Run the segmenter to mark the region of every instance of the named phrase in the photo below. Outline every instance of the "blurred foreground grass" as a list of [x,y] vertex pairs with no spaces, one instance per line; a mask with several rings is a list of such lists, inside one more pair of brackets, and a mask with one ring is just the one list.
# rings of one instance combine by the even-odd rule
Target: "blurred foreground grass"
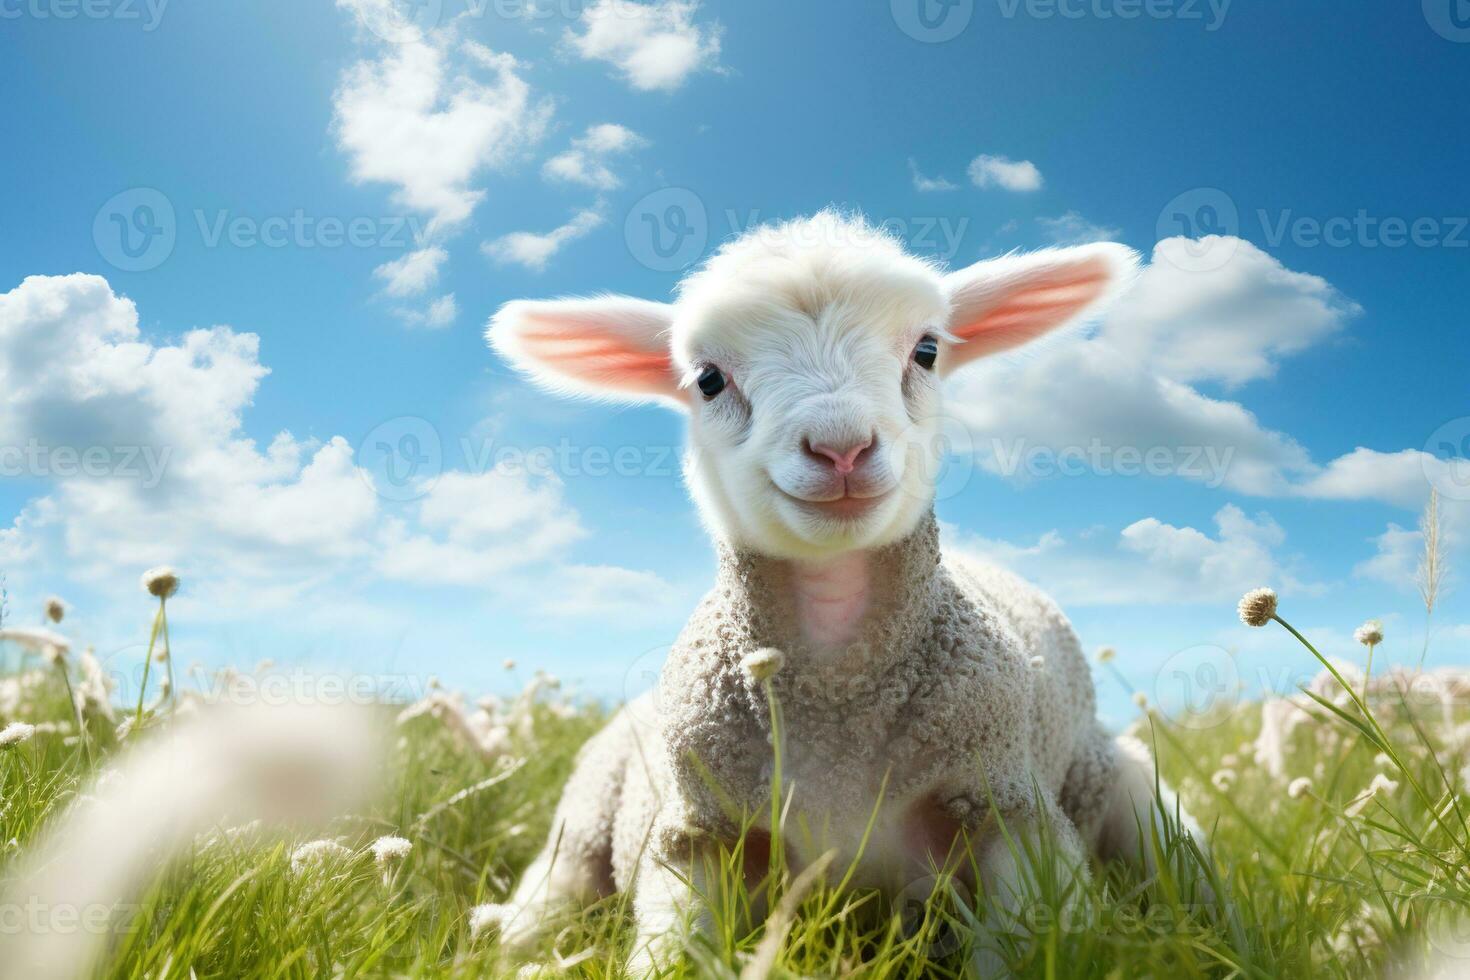
[[[1120,868],[1099,868],[1084,894],[1037,896],[1027,942],[998,941],[998,951],[1017,976],[1086,978],[1470,976],[1470,950],[1455,941],[1470,906],[1470,830],[1462,771],[1470,761],[1470,674],[1393,670],[1365,679],[1344,664],[1320,674],[1307,691],[1182,726],[1146,711],[1135,729],[1210,836],[1218,903],[1200,903],[1171,867],[1147,881]],[[162,867],[146,890],[102,920],[107,939],[98,977],[502,976],[524,971],[592,977],[619,977],[630,933],[625,896],[560,921],[530,965],[503,956],[492,933],[476,935],[472,911],[477,904],[502,901],[542,841],[578,748],[607,718],[603,709],[568,702],[550,679],[538,674],[519,697],[475,702],[436,687],[417,705],[383,705],[396,733],[379,803],[336,822],[326,847],[223,826]],[[213,709],[184,683],[144,708],[114,704],[95,662],[12,635],[0,688],[0,727],[17,724],[0,754],[0,884],[11,894],[18,865],[36,835],[135,742],[161,737],[180,714]],[[924,906],[883,913],[874,896],[819,886],[791,895],[798,867],[761,886],[799,912],[774,935],[749,920],[750,898],[728,873],[711,943],[693,950],[680,970],[688,976],[968,976],[979,902],[942,890]],[[0,909],[0,930],[82,930],[72,913],[10,905]],[[376,861],[371,846],[387,835],[412,845],[402,858]],[[1283,631],[1283,654],[1310,664],[1314,655]],[[230,673],[209,690],[226,690],[242,676]]]

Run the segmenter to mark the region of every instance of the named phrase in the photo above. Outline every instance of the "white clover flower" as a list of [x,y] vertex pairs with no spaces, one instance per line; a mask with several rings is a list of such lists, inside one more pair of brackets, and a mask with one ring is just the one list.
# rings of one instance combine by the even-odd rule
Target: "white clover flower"
[[472,938],[477,938],[490,929],[501,926],[505,920],[508,909],[504,904],[480,904],[469,911],[468,922]]
[[24,742],[33,737],[36,731],[36,726],[22,722],[13,722],[0,731],[0,750],[8,749]]
[[741,659],[741,670],[752,680],[758,683],[763,682],[773,677],[783,669],[785,660],[784,653],[777,648],[761,648]]
[[290,859],[292,873],[300,873],[308,868],[324,866],[335,863],[344,862],[352,857],[352,851],[337,841],[330,839],[321,839],[301,845],[294,850]]
[[1313,782],[1309,777],[1299,777],[1292,780],[1288,787],[1287,793],[1289,798],[1294,799],[1298,799],[1307,794],[1312,790]]
[[1110,646],[1104,646],[1098,650],[1095,656],[1098,663],[1103,664],[1107,664],[1113,662],[1116,657],[1116,649]]
[[1375,794],[1389,795],[1397,791],[1400,783],[1379,772],[1374,777],[1369,786],[1369,791]]
[[54,663],[62,659],[70,649],[70,641],[62,635],[47,629],[11,627],[0,630],[0,642],[10,642],[30,652],[42,655],[49,661]]
[[167,599],[175,594],[179,586],[180,581],[177,573],[171,566],[159,566],[145,572],[141,577],[141,583],[144,590],[153,596],[163,599]]
[[47,619],[56,624],[60,624],[63,620],[67,611],[67,606],[65,602],[58,597],[52,596],[45,601],[45,612]]
[[377,866],[387,866],[406,859],[413,847],[412,842],[404,838],[390,835],[377,838],[370,847]]
[[1228,791],[1237,779],[1237,775],[1235,771],[1230,769],[1221,769],[1212,774],[1211,781],[1216,789],[1222,792]]
[[1268,588],[1259,588],[1246,593],[1241,599],[1238,605],[1238,614],[1243,624],[1254,627],[1263,627],[1276,615],[1278,599],[1275,592]]
[[1380,796],[1387,796],[1397,791],[1399,783],[1378,772],[1372,779],[1367,790],[1349,804],[1344,811],[1350,816],[1356,816],[1362,812],[1372,800]]
[[1384,638],[1384,628],[1381,621],[1374,619],[1366,622],[1356,629],[1354,633],[1354,640],[1362,645],[1371,647],[1381,644]]

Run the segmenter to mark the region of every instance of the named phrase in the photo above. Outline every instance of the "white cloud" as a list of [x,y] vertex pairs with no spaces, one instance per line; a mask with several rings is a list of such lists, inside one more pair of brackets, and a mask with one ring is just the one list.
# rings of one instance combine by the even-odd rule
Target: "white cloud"
[[1290,570],[1289,563],[1278,554],[1286,539],[1283,530],[1265,513],[1251,517],[1233,505],[1227,505],[1214,514],[1215,533],[1171,525],[1151,517],[1135,522],[1115,534],[1088,531],[1070,538],[1053,529],[1032,545],[1018,545],[950,531],[951,545],[964,554],[1006,567],[1039,585],[1065,605],[1176,604],[1229,602],[1239,598],[1244,583],[1273,583],[1283,591],[1317,592],[1317,586],[1303,584]]
[[567,616],[589,619],[647,620],[663,613],[675,612],[670,606],[683,601],[665,580],[652,573],[613,566],[573,566],[561,570],[553,587],[542,592],[535,605],[544,614],[558,617]]
[[915,159],[909,158],[908,163],[914,189],[920,192],[946,192],[958,189],[957,185],[942,176],[930,178],[921,173]]
[[340,148],[348,155],[353,180],[393,185],[395,205],[430,217],[428,235],[437,235],[465,221],[485,194],[474,182],[484,171],[507,166],[541,139],[553,110],[549,102],[535,97],[512,56],[494,52],[475,42],[455,42],[450,32],[427,38],[417,37],[392,46],[378,58],[360,61],[346,71],[335,95],[335,132]]
[[505,571],[555,559],[560,550],[585,535],[576,512],[562,502],[560,484],[551,478],[533,479],[523,472],[495,469],[481,474],[445,473],[419,502],[416,528],[399,521],[389,524],[378,566],[383,576],[422,585],[447,584],[488,586]]
[[1191,239],[1170,238],[1156,244],[1152,262],[1106,320],[1102,335],[1120,350],[1140,359],[1162,374],[1181,382],[1217,381],[1232,385],[1271,376],[1281,358],[1301,351],[1335,333],[1362,309],[1321,277],[1289,270],[1273,257],[1248,242],[1234,239],[1229,261],[1212,271],[1193,271],[1190,264]]
[[[508,567],[553,580],[563,566],[580,569],[562,550],[584,534],[576,511],[564,503],[556,480],[494,471],[478,475],[448,470],[416,504],[389,508],[358,463],[352,444],[338,435],[316,443],[280,431],[264,449],[246,435],[245,414],[268,370],[260,362],[258,337],[222,326],[190,331],[173,344],[156,344],[142,337],[137,309],[99,276],[31,277],[0,298],[0,381],[8,395],[0,404],[0,446],[35,446],[32,475],[46,486],[0,534],[0,552],[13,587],[39,593],[69,581],[135,603],[137,574],[153,564],[174,564],[185,572],[193,615],[246,622],[266,607],[310,611],[312,596],[347,603],[365,587],[390,581],[465,584],[491,597],[515,591],[494,574]],[[94,471],[77,471],[90,452],[112,466]]]
[[1058,217],[1038,217],[1037,221],[1044,233],[1052,243],[1064,246],[1078,245],[1102,241],[1113,241],[1121,237],[1121,229],[1092,223],[1083,218],[1078,211],[1071,210]]
[[596,210],[586,209],[577,213],[565,224],[547,233],[514,232],[483,244],[482,249],[488,257],[501,264],[517,264],[534,271],[543,271],[551,259],[569,242],[584,237],[604,222],[602,214]]
[[[1435,485],[1448,486],[1456,473],[1470,471],[1460,460],[1442,460],[1420,450],[1406,450],[1390,453],[1360,447],[1331,461],[1322,471],[1296,489],[1299,494],[1310,498],[1349,500],[1374,500],[1410,509],[1422,507],[1428,498],[1432,479]],[[1459,509],[1454,501],[1446,501],[1446,514],[1454,513]]]
[[406,253],[399,258],[380,265],[374,271],[374,276],[385,282],[384,291],[387,295],[400,298],[422,294],[437,283],[442,265],[449,255],[445,249],[435,246],[431,246]]
[[974,185],[980,188],[998,187],[1012,192],[1028,192],[1040,189],[1043,184],[1043,178],[1037,167],[1029,160],[1015,161],[1003,156],[981,154],[971,161],[968,170],[969,177]]
[[622,183],[607,165],[607,159],[646,145],[647,141],[631,130],[616,124],[599,124],[589,128],[584,135],[573,140],[570,149],[549,159],[543,166],[543,173],[546,177],[603,190],[615,189]]
[[428,329],[442,329],[451,325],[458,316],[458,307],[455,294],[450,293],[433,300],[425,309],[397,308],[393,312],[408,325]]
[[569,29],[565,40],[583,59],[604,61],[613,64],[632,88],[642,91],[671,91],[680,87],[694,71],[716,68],[720,49],[720,27],[716,24],[696,25],[694,15],[698,5],[692,0],[653,0],[644,4],[627,0],[595,0],[581,13],[581,34]]
[[1423,537],[1418,529],[1407,529],[1391,522],[1384,532],[1373,539],[1375,552],[1372,557],[1357,564],[1353,571],[1355,576],[1375,580],[1405,591],[1413,589],[1414,577],[1423,548]]
[[[1292,272],[1245,241],[1238,241],[1232,262],[1212,272],[1184,272],[1168,260],[1176,240],[1159,243],[1152,262],[1091,339],[1064,339],[1019,356],[983,362],[957,375],[948,404],[970,428],[981,463],[1000,473],[1010,470],[1006,463],[1040,447],[1085,450],[1096,442],[1111,453],[1166,450],[1178,465],[1172,474],[1254,495],[1282,495],[1300,492],[1324,471],[1290,435],[1267,428],[1240,403],[1205,395],[1190,382],[1268,376],[1279,359],[1331,334],[1359,308],[1319,278]],[[1328,495],[1325,483],[1313,495]]]

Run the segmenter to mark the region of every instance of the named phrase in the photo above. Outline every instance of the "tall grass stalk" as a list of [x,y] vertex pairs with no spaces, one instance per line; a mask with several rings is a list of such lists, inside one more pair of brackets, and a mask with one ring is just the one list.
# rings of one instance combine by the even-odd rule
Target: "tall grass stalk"
[[1423,549],[1416,571],[1416,583],[1425,608],[1425,625],[1423,643],[1419,665],[1421,670],[1427,657],[1433,614],[1440,597],[1446,574],[1438,489],[1431,488],[1429,500],[1419,522]]

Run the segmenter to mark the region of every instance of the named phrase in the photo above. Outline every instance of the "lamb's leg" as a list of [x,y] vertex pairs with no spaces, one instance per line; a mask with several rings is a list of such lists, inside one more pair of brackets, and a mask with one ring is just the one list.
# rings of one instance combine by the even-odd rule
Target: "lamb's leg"
[[507,904],[493,907],[490,914],[499,927],[502,946],[523,953],[544,932],[549,920],[563,910],[583,906],[613,892],[612,835],[618,810],[622,803],[624,784],[637,747],[637,733],[628,709],[624,709],[590,740],[579,755],[556,812],[547,844],[521,877],[520,883]]
[[[996,815],[987,792],[977,791],[934,795],[913,808],[906,828],[917,867],[951,869],[960,880],[969,879],[971,867],[968,854],[972,852],[986,906],[985,926],[988,931],[1023,937],[1042,921],[1072,922],[1090,875],[1085,847],[1073,823],[1057,808],[1044,804],[1044,816],[1031,811]],[[986,936],[977,936],[970,974],[986,979],[1010,976],[997,942]],[[1046,906],[1046,915],[1038,920],[1035,914],[1049,899],[1061,907]],[[964,848],[968,838],[971,850]]]
[[[1081,889],[1091,880],[1086,853],[1073,826],[1064,816],[1055,813],[1045,826],[1035,820],[1023,820],[1007,823],[1004,834],[996,831],[980,850],[979,866],[984,893],[996,925],[1011,931],[1026,931],[1035,920],[1032,913],[1036,905],[1051,898],[1059,899],[1060,908],[1048,908],[1049,915],[1065,919],[1078,905]],[[1055,860],[1051,867],[1039,866],[1049,857]]]
[[711,931],[710,915],[701,897],[704,875],[701,862],[696,861],[689,867],[676,867],[647,854],[640,865],[634,894],[635,938],[626,967],[628,977],[638,978],[655,976],[673,966],[694,937]]
[[[1156,781],[1155,765],[1145,745],[1135,738],[1122,736],[1114,744],[1116,764],[1112,782],[1105,797],[1096,846],[1101,859],[1121,859],[1140,866],[1150,876],[1157,872],[1158,854],[1152,842],[1155,835],[1161,841],[1182,833],[1190,835],[1206,858],[1209,852],[1204,834],[1192,817],[1180,807],[1176,795],[1161,779]],[[1196,882],[1196,898],[1208,902],[1213,898],[1207,881],[1201,876]]]

